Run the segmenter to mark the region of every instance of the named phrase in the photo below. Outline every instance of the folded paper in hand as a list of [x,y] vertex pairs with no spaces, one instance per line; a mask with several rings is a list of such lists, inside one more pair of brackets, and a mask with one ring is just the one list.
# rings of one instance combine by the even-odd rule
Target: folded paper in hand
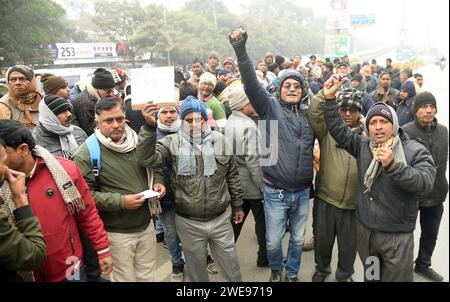
[[161,194],[160,193],[152,190],[148,190],[144,191],[138,194],[144,194],[144,198],[146,199],[150,198],[157,197]]

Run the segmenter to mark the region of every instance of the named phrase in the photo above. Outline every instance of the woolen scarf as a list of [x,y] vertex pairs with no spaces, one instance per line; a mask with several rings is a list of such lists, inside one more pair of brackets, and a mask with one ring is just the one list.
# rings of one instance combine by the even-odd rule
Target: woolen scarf
[[[373,158],[368,168],[365,173],[364,178],[364,184],[366,188],[366,192],[370,192],[374,183],[376,179],[382,171],[383,168],[381,162],[377,161],[377,156],[378,150],[382,147],[387,147],[392,149],[394,158],[393,159],[394,162],[407,164],[400,138],[398,134],[399,130],[399,125],[397,116],[395,110],[391,107],[386,105],[387,109],[388,107],[393,117],[393,135],[390,139],[383,143],[377,143],[371,139],[370,142],[370,148],[373,154]],[[368,129],[366,127],[366,133],[369,133]]]
[[35,122],[33,121],[32,112],[39,112],[39,104],[42,98],[41,95],[37,89],[35,76],[32,78],[30,88],[25,93],[21,94],[15,94],[13,90],[9,87],[8,99],[12,106],[16,107],[20,112],[19,121],[27,127],[31,129],[37,126]]
[[46,130],[59,136],[60,143],[62,150],[63,157],[68,159],[72,159],[74,153],[78,147],[78,144],[73,134],[73,127],[72,125],[68,127],[63,126],[55,114],[47,106],[43,100],[39,105],[39,122]]
[[[127,125],[125,128],[125,132],[122,138],[118,144],[114,142],[109,138],[103,135],[97,127],[94,132],[99,142],[107,148],[116,152],[124,154],[132,151],[136,148],[138,141],[138,136],[134,130]],[[159,200],[152,198],[149,203],[149,207],[150,213],[152,217],[158,217],[162,211]],[[147,180],[149,189],[153,189],[153,174],[152,169],[148,168],[147,171]],[[140,193],[139,191],[135,193]]]
[[206,129],[199,138],[193,138],[190,134],[186,132],[185,127],[182,127],[179,133],[178,175],[185,176],[191,176],[196,174],[196,152],[194,148],[194,144],[200,145],[200,152],[203,160],[204,170],[204,176],[210,176],[214,174],[217,169],[217,165],[215,160],[214,151],[212,131],[210,127],[205,123]]
[[[42,158],[47,168],[50,172],[67,207],[71,215],[80,212],[85,209],[85,204],[78,190],[69,175],[56,158],[46,149],[40,146],[37,146],[32,150],[33,156]],[[4,208],[11,218],[13,218],[13,212],[15,208],[14,204],[11,198],[11,193],[8,184],[5,182],[1,188],[1,195],[4,199],[5,203]]]

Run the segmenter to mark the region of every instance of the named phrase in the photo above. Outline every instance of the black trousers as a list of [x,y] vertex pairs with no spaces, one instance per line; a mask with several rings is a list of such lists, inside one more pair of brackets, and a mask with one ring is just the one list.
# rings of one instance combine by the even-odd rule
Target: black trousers
[[81,227],[78,225],[79,234],[83,249],[83,262],[85,266],[87,277],[89,282],[96,282],[102,280],[101,275],[98,259],[97,253],[94,249],[89,239]]
[[258,257],[267,257],[266,242],[265,236],[266,232],[265,222],[264,207],[262,200],[244,199],[242,207],[245,215],[243,223],[237,224],[233,223],[232,222],[235,240],[236,243],[239,236],[245,221],[250,211],[251,210],[255,220],[255,233],[257,237],[259,249],[258,252]]
[[313,218],[314,224],[313,232],[314,236],[314,251],[315,255],[316,271],[325,274],[330,274],[331,270],[330,266],[335,238],[337,238],[338,250],[338,262],[335,276],[338,281],[350,278],[354,272],[354,264],[356,257],[357,248],[356,243],[356,223],[355,210],[343,209],[338,208],[318,198],[314,204]]
[[435,248],[439,229],[441,220],[443,213],[443,204],[431,207],[419,207],[420,215],[420,220],[421,232],[418,256],[415,261],[417,266],[421,268],[427,268],[431,266],[431,258]]
[[413,232],[407,233],[387,233],[375,231],[367,228],[357,221],[357,246],[359,255],[364,267],[364,281],[397,282],[413,282],[414,244]]

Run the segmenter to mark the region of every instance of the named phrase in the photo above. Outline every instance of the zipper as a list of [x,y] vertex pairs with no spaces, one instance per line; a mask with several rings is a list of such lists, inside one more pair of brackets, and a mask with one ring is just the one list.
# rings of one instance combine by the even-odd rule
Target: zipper
[[[31,207],[31,199],[29,197],[29,184],[30,178],[27,177],[25,181],[25,191],[28,202]],[[48,282],[44,268],[44,265],[43,265],[39,267],[39,271],[44,282]]]
[[347,168],[346,179],[344,187],[344,191],[342,196],[341,198],[341,202],[342,202],[345,195],[348,181],[350,166],[351,157],[348,157]]
[[69,234],[71,246],[73,256],[75,256],[75,251],[74,242],[71,230],[71,227],[69,223]]

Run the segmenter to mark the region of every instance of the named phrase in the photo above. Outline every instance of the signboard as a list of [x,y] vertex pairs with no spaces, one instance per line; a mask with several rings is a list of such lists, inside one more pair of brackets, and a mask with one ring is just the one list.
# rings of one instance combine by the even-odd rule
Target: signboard
[[329,0],[330,5],[333,11],[334,10],[347,10],[348,2],[348,0]]
[[349,27],[349,23],[350,23],[348,15],[347,10],[342,10],[338,11],[333,11],[328,15],[326,27],[327,30],[331,30],[346,29]]
[[350,15],[350,21],[352,26],[359,26],[375,24],[375,14],[356,14],[354,15]]
[[324,53],[325,57],[335,58],[337,57],[341,57],[348,54],[350,49],[350,38],[348,35],[342,34],[338,34],[334,35],[326,35],[325,40],[325,48]]
[[130,74],[132,91],[132,110],[142,110],[147,102],[153,101],[161,107],[166,106],[177,106],[178,98],[174,84],[174,66],[170,66],[166,67],[144,68],[130,70]]
[[116,51],[117,48],[115,43],[58,43],[47,45],[47,48],[50,52],[54,60],[54,64],[73,64],[107,62],[114,62],[121,61]]

